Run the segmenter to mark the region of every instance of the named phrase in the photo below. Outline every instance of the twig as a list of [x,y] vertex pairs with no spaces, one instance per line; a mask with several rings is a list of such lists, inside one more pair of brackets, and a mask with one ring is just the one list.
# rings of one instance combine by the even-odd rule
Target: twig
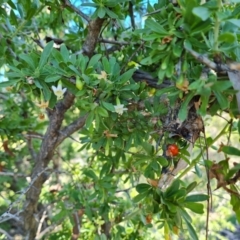
[[135,30],[135,23],[134,16],[133,5],[132,1],[129,1],[129,9],[128,9],[131,21],[132,29]]
[[10,211],[14,205],[15,205],[20,202],[20,201],[23,197],[29,190],[33,185],[35,182],[42,174],[43,173],[47,171],[51,171],[51,169],[47,168],[44,169],[37,174],[36,175],[32,180],[27,188],[25,188],[20,195],[17,200],[10,204],[9,209],[8,207],[8,211]]
[[134,51],[136,52],[133,52],[133,53],[128,60],[123,66],[124,67],[122,67],[120,72],[122,73],[124,69],[126,66],[138,52],[143,46],[145,42],[143,40],[139,47]]
[[229,130],[229,134],[227,140],[227,145],[229,145],[232,131],[233,124],[233,120],[231,118],[229,122],[230,125]]
[[46,211],[47,213],[46,209],[43,213],[39,223],[36,235],[36,237],[37,239],[40,234],[41,229],[44,221],[47,216]]
[[[208,167],[206,166],[205,165],[207,177],[207,193],[209,197],[207,200],[207,208],[206,225],[206,234],[205,236],[206,240],[208,239],[209,223],[209,218],[210,208],[212,208],[212,194],[210,182],[210,171]],[[208,144],[206,139],[205,128],[204,126],[203,131],[205,144],[206,152],[206,160],[210,161],[209,160],[209,157]]]
[[5,222],[11,219],[13,219],[18,222],[20,222],[20,220],[19,216],[18,216],[20,212],[14,214],[8,213],[10,212],[6,212],[0,216],[0,223]]
[[10,172],[0,172],[0,176],[5,176],[20,177],[26,177],[26,175],[18,173]]
[[220,71],[227,72],[232,70],[227,66],[229,65],[223,64],[217,64],[205,56],[200,54],[193,50],[185,46],[184,48],[185,48],[187,52],[191,54],[196,60],[204,64],[210,68],[216,71]]
[[89,23],[90,22],[90,18],[80,10],[73,5],[71,4],[69,0],[62,0],[65,6],[68,6],[70,8],[84,19]]
[[5,235],[6,235],[6,236],[8,240],[12,240],[15,239],[11,236],[4,230],[0,228],[0,232]]
[[143,16],[147,16],[158,13],[162,11],[162,9],[157,9],[159,10],[156,10],[152,12],[146,14]]
[[81,226],[79,216],[77,212],[73,213],[73,219],[74,223],[75,223],[73,227],[71,240],[77,240],[80,234]]
[[35,240],[39,240],[43,238],[43,236],[49,233],[53,230],[56,231],[60,231],[62,228],[62,224],[56,225],[58,224],[55,224],[51,225],[42,231],[35,239]]
[[129,42],[121,41],[110,40],[108,39],[99,38],[99,42],[113,44],[120,45],[121,46],[126,45],[130,45],[130,43]]
[[64,128],[60,131],[60,134],[57,140],[57,145],[59,145],[62,141],[68,137],[69,137],[74,140],[76,140],[69,136],[72,134],[76,131],[80,129],[84,126],[87,116],[87,115],[84,116],[79,118],[69,125]]
[[27,138],[27,144],[29,152],[33,160],[36,161],[37,154],[36,153],[33,148],[32,143],[32,139],[31,138]]

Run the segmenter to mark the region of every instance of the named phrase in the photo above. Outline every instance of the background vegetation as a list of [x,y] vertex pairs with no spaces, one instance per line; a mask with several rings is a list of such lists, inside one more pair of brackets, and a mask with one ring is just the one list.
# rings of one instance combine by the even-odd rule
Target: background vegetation
[[234,0],[224,1],[220,0],[200,1],[196,0],[158,1],[100,0],[88,1],[48,0],[20,1],[2,0],[0,10],[0,62],[1,66],[0,93],[0,133],[1,139],[0,176],[0,205],[1,239],[217,239],[224,227],[234,231],[234,226],[240,219],[240,200],[239,189],[240,167],[239,161],[240,107],[239,83],[240,77],[239,19],[240,1]]

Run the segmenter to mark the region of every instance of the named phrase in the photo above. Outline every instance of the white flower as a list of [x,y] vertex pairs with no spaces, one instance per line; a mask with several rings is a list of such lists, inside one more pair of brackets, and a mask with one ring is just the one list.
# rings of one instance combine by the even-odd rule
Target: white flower
[[61,82],[60,84],[59,82],[57,87],[53,86],[52,85],[52,89],[54,93],[57,97],[58,100],[62,99],[65,92],[66,92],[67,88],[62,88]]
[[124,108],[124,105],[122,104],[117,104],[119,105],[115,105],[114,104],[115,112],[121,115],[123,114],[123,111],[128,110],[128,108]]

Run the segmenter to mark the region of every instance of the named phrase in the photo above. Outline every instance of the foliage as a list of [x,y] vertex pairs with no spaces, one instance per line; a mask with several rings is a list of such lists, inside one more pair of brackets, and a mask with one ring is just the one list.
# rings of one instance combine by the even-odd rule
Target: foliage
[[[8,236],[21,235],[31,239],[115,239],[149,239],[153,229],[163,229],[165,239],[171,239],[172,235],[181,236],[187,228],[187,238],[195,239],[199,237],[193,223],[194,214],[202,215],[210,210],[211,198],[210,180],[215,179],[217,187],[223,189],[229,196],[236,219],[240,222],[240,197],[237,183],[240,177],[240,163],[232,161],[232,156],[240,156],[237,144],[230,144],[231,134],[236,134],[239,142],[240,126],[239,116],[240,104],[239,87],[236,81],[239,71],[240,51],[239,45],[240,9],[239,1],[230,1],[226,4],[220,0],[211,0],[201,4],[199,0],[179,0],[176,4],[166,0],[162,0],[144,5],[144,1],[106,0],[82,1],[80,5],[64,0],[19,1],[3,0],[0,9],[0,61],[3,74],[0,83],[0,135],[2,140],[0,170],[1,179],[0,220],[3,224],[3,233]],[[218,136],[206,136],[204,118],[208,115],[227,118],[225,127],[219,130]],[[209,155],[209,148],[215,148],[220,160],[215,162]],[[208,189],[195,192],[202,180],[208,182]],[[195,179],[183,179],[189,171],[195,172]],[[227,136],[227,140],[219,145],[215,145],[221,136]],[[178,149],[174,154],[168,154],[170,145]],[[194,156],[191,150],[194,144],[199,154]],[[23,224],[14,229],[15,222]],[[142,78],[137,77],[137,73],[144,73]],[[186,167],[178,170],[180,163]],[[206,167],[206,176],[201,173]]]

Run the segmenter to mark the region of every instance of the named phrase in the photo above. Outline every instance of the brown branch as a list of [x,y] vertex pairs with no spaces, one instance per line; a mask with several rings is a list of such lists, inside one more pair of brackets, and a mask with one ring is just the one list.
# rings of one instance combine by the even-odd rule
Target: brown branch
[[[82,128],[85,124],[85,123],[87,116],[87,115],[84,116],[79,118],[69,125],[64,128],[60,131],[60,134],[57,140],[57,143],[55,144],[59,145],[62,141],[68,137],[69,137],[75,132]],[[74,141],[76,141],[75,138]]]
[[[26,232],[26,239],[30,240],[35,239],[39,219],[37,217],[38,210],[37,209],[38,202],[42,187],[44,183],[48,178],[49,173],[45,172],[47,171],[42,172],[48,165],[54,154],[56,147],[68,136],[72,133],[79,128],[79,124],[82,126],[85,122],[85,120],[78,120],[73,124],[66,127],[61,131],[62,122],[63,122],[65,113],[73,104],[75,97],[72,93],[67,92],[67,93],[62,101],[57,103],[53,110],[48,109],[49,125],[47,130],[44,136],[40,150],[37,156],[37,162],[32,172],[32,179],[36,179],[32,184],[26,194],[26,201],[23,210],[21,214],[22,221]],[[85,42],[83,46],[83,51],[87,56],[91,57],[97,44],[100,31],[104,20],[98,18],[90,22],[88,28],[88,34]],[[65,4],[69,4],[69,0],[65,0]],[[59,133],[64,131],[65,135]]]
[[99,34],[101,30],[103,23],[104,23],[104,19],[97,18],[89,23],[88,28],[88,34],[86,38],[85,42],[82,48],[82,53],[88,56],[89,57],[91,57],[95,49],[97,42],[98,42]]
[[90,22],[90,18],[80,10],[73,5],[71,3],[69,0],[62,0],[63,4],[71,9],[84,19],[89,23]]

